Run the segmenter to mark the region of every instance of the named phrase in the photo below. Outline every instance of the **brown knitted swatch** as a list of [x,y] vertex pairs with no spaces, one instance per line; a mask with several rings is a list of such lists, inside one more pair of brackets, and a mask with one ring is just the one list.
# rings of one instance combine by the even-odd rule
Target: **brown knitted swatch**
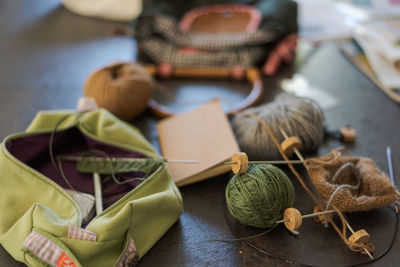
[[326,204],[336,188],[343,184],[356,185],[357,180],[353,172],[341,172],[336,181],[332,179],[339,168],[344,164],[349,162],[354,164],[356,173],[361,179],[361,186],[358,191],[347,188],[343,188],[337,192],[330,204],[335,206],[340,210],[344,212],[363,211],[369,210],[388,205],[394,202],[398,199],[398,195],[396,187],[392,185],[388,176],[377,168],[373,161],[369,158],[364,157],[344,156],[337,150],[332,150],[332,152],[322,157],[318,158],[307,159],[305,163],[309,175],[318,192]]

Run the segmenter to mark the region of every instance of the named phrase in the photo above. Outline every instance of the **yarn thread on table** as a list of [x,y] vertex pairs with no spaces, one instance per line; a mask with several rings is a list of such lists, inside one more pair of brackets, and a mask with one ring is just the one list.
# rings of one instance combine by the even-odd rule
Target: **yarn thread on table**
[[99,107],[103,107],[118,117],[125,120],[129,120],[141,114],[147,107],[147,103],[152,96],[154,88],[154,84],[152,76],[146,71],[146,69],[138,64],[132,63],[126,63],[122,62],[113,64],[100,69],[89,76],[84,87],[84,93],[86,97],[91,97],[95,99]]
[[322,142],[324,135],[322,111],[318,105],[310,99],[284,94],[279,96],[271,103],[246,110],[237,114],[232,121],[232,126],[241,150],[247,154],[251,160],[272,160],[281,159],[281,156],[276,146],[268,134],[259,122],[246,114],[254,114],[261,118],[264,122],[270,126],[275,136],[278,137],[278,141],[281,142],[286,138],[282,135],[280,128],[290,136],[295,136],[299,138],[302,144],[301,151],[307,152],[311,152],[317,149]]
[[276,222],[282,218],[284,210],[289,207],[293,206],[294,200],[294,189],[292,183],[283,171],[273,165],[267,164],[255,164],[250,166],[246,173],[234,175],[230,180],[226,188],[225,196],[228,209],[231,215],[243,224],[260,228],[270,228],[276,226]]

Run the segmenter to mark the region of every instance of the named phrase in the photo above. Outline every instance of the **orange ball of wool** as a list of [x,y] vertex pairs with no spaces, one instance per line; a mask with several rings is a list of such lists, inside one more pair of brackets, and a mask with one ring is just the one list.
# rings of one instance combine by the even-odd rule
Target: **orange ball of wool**
[[138,64],[132,63],[123,63],[116,63],[105,67],[91,74],[87,80],[84,87],[84,93],[86,97],[91,97],[95,99],[99,107],[103,107],[118,117],[125,120],[129,120],[142,113],[147,107],[147,101],[151,98],[154,88],[154,82],[152,77],[146,70],[146,69]]

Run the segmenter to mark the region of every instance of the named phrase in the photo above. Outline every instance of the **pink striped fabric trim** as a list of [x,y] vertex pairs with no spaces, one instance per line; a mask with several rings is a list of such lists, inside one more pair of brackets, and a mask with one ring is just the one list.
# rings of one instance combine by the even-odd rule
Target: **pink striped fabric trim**
[[51,266],[57,266],[57,261],[61,255],[64,251],[60,247],[43,235],[37,232],[32,231],[25,241],[23,245],[39,258]]
[[97,239],[97,235],[93,232],[80,228],[70,224],[69,226],[68,224],[69,229],[68,234],[68,238],[85,240],[92,241],[96,241]]
[[133,239],[131,238],[130,238],[128,246],[124,254],[121,258],[119,262],[117,263],[116,267],[120,267],[129,266],[130,263],[138,257],[138,253],[137,253],[135,244]]

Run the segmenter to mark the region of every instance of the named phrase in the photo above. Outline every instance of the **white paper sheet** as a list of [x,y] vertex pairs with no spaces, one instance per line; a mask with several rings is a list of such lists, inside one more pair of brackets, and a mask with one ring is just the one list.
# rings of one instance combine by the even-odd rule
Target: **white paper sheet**
[[377,47],[374,43],[368,36],[363,28],[364,27],[356,27],[354,30],[353,36],[362,48],[375,74],[381,83],[386,87],[400,89],[400,73],[396,69],[393,64],[384,57],[382,53],[382,47]]

